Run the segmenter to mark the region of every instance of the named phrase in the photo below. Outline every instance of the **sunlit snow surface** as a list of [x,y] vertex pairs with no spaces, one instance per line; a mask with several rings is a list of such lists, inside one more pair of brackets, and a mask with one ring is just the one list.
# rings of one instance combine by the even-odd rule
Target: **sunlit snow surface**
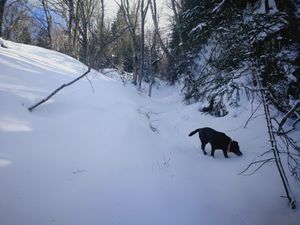
[[[197,225],[201,224],[210,225],[298,225],[300,220],[300,210],[291,211],[286,200],[280,197],[284,192],[274,164],[267,165],[252,176],[241,176],[237,174],[268,148],[267,134],[261,110],[244,130],[245,123],[251,114],[251,105],[245,101],[244,106],[223,118],[215,118],[201,114],[198,110],[199,104],[183,105],[179,87],[170,87],[163,84],[153,90],[153,98],[148,98],[146,92],[140,93],[129,82],[126,86],[120,81],[103,75],[94,71],[89,76],[90,81],[84,79],[64,89],[47,102],[31,112],[26,109],[43,98],[64,83],[68,82],[86,71],[85,67],[74,59],[59,53],[36,47],[6,42],[7,48],[0,48],[0,225]],[[230,159],[225,159],[221,151],[216,152],[215,158],[203,155],[197,135],[188,138],[189,132],[197,128],[206,126],[222,131],[239,142],[243,156],[239,157],[230,154]],[[290,180],[296,197],[300,202],[300,187]]]

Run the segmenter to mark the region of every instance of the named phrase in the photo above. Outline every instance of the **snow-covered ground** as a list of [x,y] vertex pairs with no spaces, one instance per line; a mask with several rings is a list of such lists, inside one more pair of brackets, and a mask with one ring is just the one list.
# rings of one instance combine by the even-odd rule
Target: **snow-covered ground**
[[[287,201],[280,197],[284,192],[274,164],[267,165],[252,176],[244,176],[238,175],[249,163],[268,148],[267,136],[264,119],[261,113],[244,128],[243,127],[251,112],[248,104],[223,118],[216,118],[203,115],[198,111],[199,104],[185,105],[181,102],[180,89],[163,85],[153,91],[153,98],[148,98],[146,94],[139,93],[131,86],[93,71],[89,76],[93,86],[94,92],[88,80],[84,79],[62,90],[49,101],[30,113],[27,108],[46,96],[62,84],[83,73],[86,69],[81,63],[65,55],[33,46],[5,42],[6,48],[0,48],[0,225],[198,225],[300,225],[300,209],[290,210]],[[224,132],[239,142],[243,156],[239,157],[231,154],[229,159],[225,159],[221,151],[217,151],[215,158],[203,155],[197,135],[188,138],[189,131],[203,126],[208,126]],[[300,203],[300,188],[290,179],[296,197]]]

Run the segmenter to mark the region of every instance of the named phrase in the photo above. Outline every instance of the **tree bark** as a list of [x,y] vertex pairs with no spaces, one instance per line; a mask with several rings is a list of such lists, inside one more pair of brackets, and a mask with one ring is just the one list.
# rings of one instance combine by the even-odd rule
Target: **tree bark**
[[41,0],[42,6],[45,14],[47,25],[47,33],[49,45],[48,47],[51,49],[52,49],[52,34],[51,36],[52,28],[52,18],[48,2],[48,0]]
[[89,55],[89,41],[88,37],[89,33],[89,29],[92,21],[91,21],[96,5],[97,0],[78,0],[79,4],[78,5],[79,9],[78,16],[78,29],[81,36],[81,52],[82,54],[80,55],[81,59],[80,59],[83,63],[88,64],[89,61],[90,63],[90,59],[88,59]]
[[4,11],[5,5],[7,0],[0,0],[0,37],[2,37],[3,22],[4,16]]
[[269,136],[269,140],[271,145],[271,149],[273,153],[275,162],[283,185],[286,193],[286,197],[289,201],[291,209],[295,209],[296,207],[296,202],[294,198],[292,197],[290,188],[288,180],[281,160],[280,153],[278,149],[277,143],[275,135],[274,127],[272,123],[270,111],[269,106],[266,99],[266,90],[263,86],[261,77],[256,73],[254,71],[255,75],[255,78],[259,87],[263,105],[264,109],[264,113],[267,124],[267,127]]
[[[76,47],[72,45],[72,37],[73,39],[72,31],[74,28],[73,24],[75,20],[74,2],[74,0],[67,0],[67,2],[66,2],[69,13],[68,18],[68,22],[67,20],[68,26],[67,30],[68,36],[68,53],[72,55],[72,56],[76,56],[72,53],[74,53],[74,48]],[[74,34],[75,36],[75,31]]]
[[181,50],[181,45],[183,45],[183,40],[182,36],[181,27],[180,19],[178,15],[176,3],[175,1],[177,0],[171,0],[172,6],[172,8],[174,15],[176,26],[177,31],[178,31],[180,43],[180,46],[179,46]]
[[128,26],[130,32],[131,38],[131,42],[133,54],[133,84],[136,85],[137,85],[138,79],[138,67],[137,62],[138,64],[138,60],[137,51],[138,53],[137,47],[138,43],[137,42],[137,38],[136,29],[138,21],[138,13],[140,9],[140,6],[141,0],[138,0],[134,14],[133,16],[130,12],[130,9],[131,11],[130,5],[128,0],[121,0],[119,6],[123,13],[125,20],[125,21]]
[[98,66],[102,67],[104,65],[101,65],[103,60],[103,53],[101,53],[105,50],[103,49],[104,43],[104,0],[101,0],[101,17],[100,34],[100,56],[99,54],[100,65]]
[[264,2],[265,6],[265,13],[268,14],[270,10],[269,4],[269,0],[265,0]]
[[141,89],[141,84],[143,79],[144,73],[144,61],[145,43],[145,21],[149,5],[149,0],[146,7],[144,7],[144,0],[141,0],[141,7],[140,11],[141,15],[141,53],[140,64],[140,68],[138,82],[138,89]]

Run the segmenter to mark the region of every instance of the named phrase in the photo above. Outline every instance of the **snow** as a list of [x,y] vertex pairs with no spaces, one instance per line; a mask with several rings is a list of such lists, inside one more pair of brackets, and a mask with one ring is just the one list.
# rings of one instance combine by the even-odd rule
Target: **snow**
[[215,7],[212,11],[213,13],[217,13],[223,5],[224,4],[226,0],[222,0],[222,2]]
[[0,46],[2,47],[4,44],[3,38],[2,40],[0,37]]
[[[290,210],[286,200],[280,197],[284,192],[274,164],[269,164],[252,176],[242,176],[237,174],[268,148],[267,134],[264,119],[260,111],[244,130],[243,126],[250,115],[250,104],[246,103],[238,111],[232,110],[225,118],[216,118],[203,115],[198,111],[199,104],[183,105],[179,87],[170,87],[163,84],[153,91],[153,98],[148,98],[146,93],[140,93],[129,83],[125,84],[112,75],[108,77],[93,70],[89,76],[95,91],[93,92],[89,81],[84,79],[62,90],[49,101],[30,113],[27,108],[46,96],[62,84],[68,82],[86,71],[86,67],[74,59],[59,53],[36,47],[5,41],[7,48],[0,48],[0,180],[0,225],[51,225],[55,224],[68,225],[149,225],[196,225],[200,224],[217,225],[266,225],[270,224],[283,225],[298,225],[300,220],[300,209]],[[197,128],[206,126],[222,131],[238,141],[244,155],[240,157],[230,154],[230,159],[225,159],[221,151],[216,152],[215,158],[203,155],[198,136],[188,137],[189,132]],[[296,199],[300,199],[299,185],[290,180]]]
[[203,28],[204,27],[206,26],[206,23],[199,23],[197,26],[192,29],[190,33],[196,32],[200,32]]
[[[274,13],[278,12],[278,11],[275,0],[268,0],[269,8],[270,12],[269,10],[269,13]],[[265,1],[264,3],[264,1],[260,1],[260,7],[259,5],[258,9],[255,10],[257,14],[262,14],[266,13]]]

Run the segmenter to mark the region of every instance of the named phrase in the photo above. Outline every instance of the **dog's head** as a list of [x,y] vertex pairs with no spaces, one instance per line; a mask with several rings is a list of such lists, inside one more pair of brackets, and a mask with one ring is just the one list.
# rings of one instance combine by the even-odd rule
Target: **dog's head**
[[239,156],[243,155],[241,151],[240,150],[238,143],[239,142],[233,141],[231,142],[230,151]]

